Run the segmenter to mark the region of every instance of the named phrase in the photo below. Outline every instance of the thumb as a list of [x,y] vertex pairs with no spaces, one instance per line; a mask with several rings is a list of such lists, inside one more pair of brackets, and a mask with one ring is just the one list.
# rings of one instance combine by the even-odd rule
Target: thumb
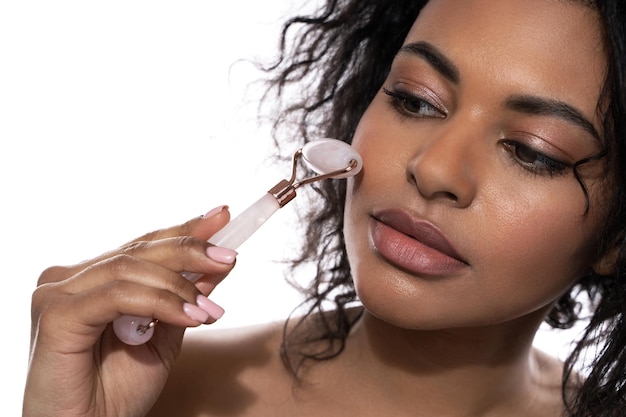
[[215,208],[211,210],[205,215],[187,222],[183,227],[187,232],[188,235],[203,240],[207,240],[229,222],[230,218],[230,213],[228,207],[224,205]]

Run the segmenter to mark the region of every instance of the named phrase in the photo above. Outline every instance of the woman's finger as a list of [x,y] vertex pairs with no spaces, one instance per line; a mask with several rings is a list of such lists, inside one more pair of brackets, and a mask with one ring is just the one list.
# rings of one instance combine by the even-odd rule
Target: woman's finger
[[180,225],[154,231],[135,239],[129,243],[136,241],[149,241],[163,239],[178,236],[192,236],[202,240],[208,240],[214,234],[227,224],[230,219],[230,214],[227,206],[220,206],[213,209],[204,215],[190,220]]
[[133,245],[141,246],[140,242],[147,242],[176,237],[187,236],[191,236],[203,241],[205,241],[225,225],[230,220],[230,215],[226,206],[221,206],[212,210],[204,216],[192,219],[184,224],[165,229],[155,231],[133,240],[123,245],[118,249],[111,251],[92,259],[81,262],[71,266],[57,266],[46,269],[41,275],[38,281],[38,285],[54,282],[62,281],[72,276],[94,264],[133,248]]

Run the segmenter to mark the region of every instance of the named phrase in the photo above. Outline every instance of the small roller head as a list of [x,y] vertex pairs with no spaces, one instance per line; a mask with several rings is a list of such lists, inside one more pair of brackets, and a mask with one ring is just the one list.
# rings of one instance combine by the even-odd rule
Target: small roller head
[[155,321],[149,318],[133,316],[122,316],[113,322],[113,326],[115,333],[119,339],[129,345],[138,345],[146,343],[152,336],[154,332],[154,325]]

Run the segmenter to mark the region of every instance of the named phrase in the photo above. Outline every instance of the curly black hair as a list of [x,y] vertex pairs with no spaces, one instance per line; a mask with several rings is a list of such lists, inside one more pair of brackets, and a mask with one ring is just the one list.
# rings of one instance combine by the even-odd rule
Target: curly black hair
[[[294,137],[294,130],[302,144],[316,137],[334,137],[350,142],[361,117],[385,80],[393,59],[426,1],[378,0],[328,0],[317,12],[292,18],[283,27],[279,59],[265,69],[270,76],[266,102],[274,98],[279,104],[275,111],[274,132],[276,137]],[[614,273],[602,276],[591,270],[558,301],[545,320],[554,328],[569,328],[580,319],[581,295],[587,295],[592,313],[585,332],[565,362],[563,378],[563,396],[568,414],[573,417],[625,415],[626,406],[626,275],[626,248],[624,234],[626,227],[626,127],[626,3],[621,0],[577,1],[596,10],[602,23],[608,67],[601,100],[603,110],[604,150],[598,157],[606,157],[608,169],[615,174],[618,183],[597,255],[613,251],[618,255]],[[299,256],[292,262],[292,271],[307,263],[316,265],[316,275],[308,286],[299,286],[305,296],[305,313],[294,326],[285,325],[282,352],[285,364],[296,374],[303,362],[328,360],[343,352],[348,334],[360,315],[357,298],[351,276],[343,233],[343,217],[346,191],[345,180],[320,182],[314,189],[318,202],[307,214],[305,240]],[[575,376],[577,369],[583,369],[585,377],[580,384]],[[576,386],[575,395],[568,394],[572,386]]]

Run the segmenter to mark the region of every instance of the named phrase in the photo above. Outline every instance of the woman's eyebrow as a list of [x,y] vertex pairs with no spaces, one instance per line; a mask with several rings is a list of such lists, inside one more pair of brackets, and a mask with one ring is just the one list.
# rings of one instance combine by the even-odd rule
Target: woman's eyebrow
[[506,102],[506,108],[527,114],[554,117],[558,118],[590,133],[597,141],[601,141],[600,135],[591,121],[585,117],[581,111],[574,107],[562,101],[533,96],[523,95],[513,95]]
[[[527,95],[513,95],[506,102],[506,107],[512,110],[528,114],[548,116],[557,118],[574,125],[591,134],[597,141],[601,141],[600,135],[594,125],[580,110],[562,101]],[[406,55],[422,59],[429,63],[431,66],[451,82],[458,84],[460,79],[460,73],[458,67],[435,46],[430,43],[423,41],[417,41],[402,46],[397,55]]]
[[[528,114],[541,115],[552,117],[556,117],[576,126],[590,133],[596,140],[601,141],[600,136],[597,130],[591,121],[585,117],[581,111],[570,105],[564,102],[556,100],[533,96],[521,95],[510,96],[506,103],[506,107],[512,110]],[[453,83],[458,84],[460,78],[459,71],[456,65],[435,46],[425,41],[419,41],[406,44],[399,51],[397,55],[407,55],[423,59],[442,75]]]
[[442,52],[433,45],[427,42],[420,41],[404,45],[399,51],[397,55],[407,55],[419,57],[425,60],[447,79],[453,83],[458,84],[460,78],[458,68],[454,65],[450,59],[445,56]]

